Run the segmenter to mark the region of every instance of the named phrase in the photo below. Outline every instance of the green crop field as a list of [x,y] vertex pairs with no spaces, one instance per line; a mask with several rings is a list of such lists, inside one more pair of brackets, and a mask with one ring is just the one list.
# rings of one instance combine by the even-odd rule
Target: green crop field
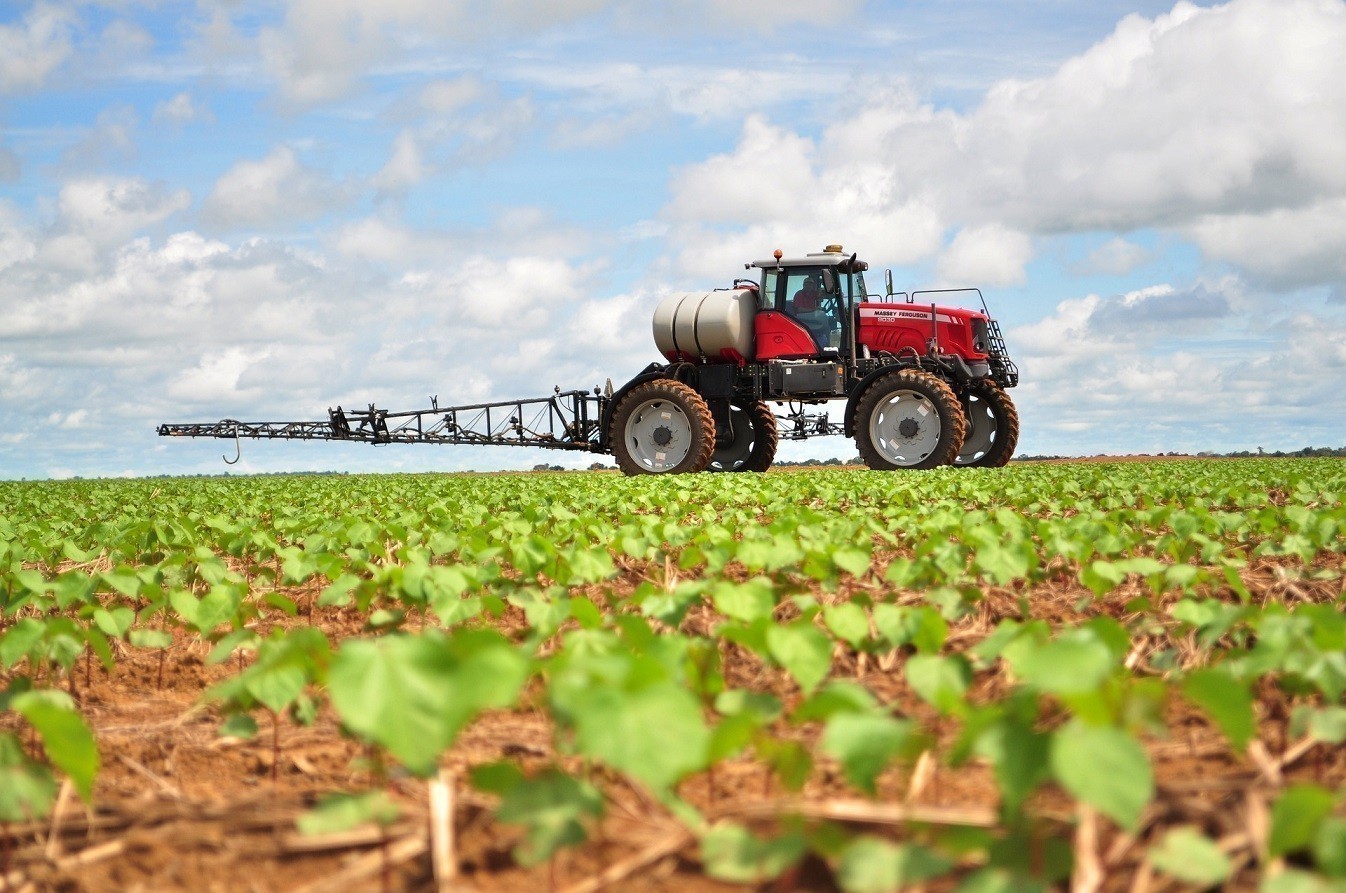
[[1004,469],[891,473],[838,470],[626,478],[607,473],[289,477],[0,483],[0,816],[6,889],[208,888],[233,889],[731,890],[967,890],[1346,889],[1346,583],[1346,462],[1332,458],[1022,464]]

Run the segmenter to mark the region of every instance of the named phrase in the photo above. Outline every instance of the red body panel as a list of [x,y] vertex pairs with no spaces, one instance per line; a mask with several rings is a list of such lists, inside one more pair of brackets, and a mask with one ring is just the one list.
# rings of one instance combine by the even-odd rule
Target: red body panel
[[933,311],[929,305],[880,303],[862,303],[858,305],[859,316],[858,341],[873,353],[884,352],[895,355],[910,348],[920,355],[925,355],[934,328],[940,351],[958,355],[967,360],[986,360],[985,346],[974,343],[973,319],[986,320],[983,314],[963,308],[937,307]]
[[757,312],[754,321],[757,360],[814,358],[821,354],[821,349],[804,326],[784,313],[777,311],[766,310]]

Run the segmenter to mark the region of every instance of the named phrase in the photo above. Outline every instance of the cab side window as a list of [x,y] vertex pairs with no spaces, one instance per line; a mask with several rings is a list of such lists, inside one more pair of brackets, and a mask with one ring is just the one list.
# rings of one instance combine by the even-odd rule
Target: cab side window
[[785,278],[781,273],[775,270],[767,270],[764,280],[764,288],[759,292],[757,300],[759,310],[775,310],[778,305],[778,297]]

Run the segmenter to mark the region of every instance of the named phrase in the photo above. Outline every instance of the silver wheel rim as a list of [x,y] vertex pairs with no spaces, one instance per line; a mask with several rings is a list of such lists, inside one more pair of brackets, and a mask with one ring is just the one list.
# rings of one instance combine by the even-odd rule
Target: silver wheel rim
[[678,466],[689,454],[692,443],[692,424],[685,412],[676,404],[668,399],[656,398],[640,404],[627,420],[624,436],[631,457],[645,469],[652,472],[668,471]]
[[875,407],[870,417],[869,426],[870,441],[886,461],[898,466],[912,466],[918,464],[929,456],[939,443],[942,428],[937,409],[925,395],[915,390],[903,389],[891,393]]
[[995,443],[998,426],[994,411],[989,401],[977,394],[969,394],[966,410],[966,415],[968,430],[962,449],[955,464],[969,464],[986,455]]
[[750,457],[755,441],[754,432],[751,418],[748,412],[736,406],[730,406],[731,422],[734,432],[734,438],[732,442],[716,449],[713,453],[709,468],[716,471],[732,471],[742,466]]

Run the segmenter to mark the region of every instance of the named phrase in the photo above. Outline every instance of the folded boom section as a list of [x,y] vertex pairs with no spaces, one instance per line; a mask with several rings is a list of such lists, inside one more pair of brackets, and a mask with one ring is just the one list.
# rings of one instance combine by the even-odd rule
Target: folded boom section
[[348,441],[376,444],[407,443],[509,445],[596,452],[602,452],[601,423],[606,397],[578,390],[557,392],[554,396],[441,408],[433,397],[431,409],[390,413],[371,404],[366,410],[329,409],[328,421],[250,422],[227,419],[211,423],[171,423],[159,425],[159,436]]

